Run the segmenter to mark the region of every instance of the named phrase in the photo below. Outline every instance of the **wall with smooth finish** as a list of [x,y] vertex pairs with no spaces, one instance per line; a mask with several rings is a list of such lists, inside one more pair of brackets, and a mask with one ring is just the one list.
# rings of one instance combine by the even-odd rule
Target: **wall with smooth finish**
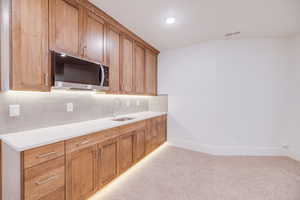
[[223,40],[211,41],[183,48],[162,52],[159,59],[159,93],[167,93],[169,97],[169,143],[180,146],[215,154],[236,155],[276,155],[281,154],[282,150],[281,130],[282,114],[289,99],[288,80],[291,72],[290,65],[290,45],[285,38],[254,38],[249,39]]
[[300,35],[298,35],[289,39],[290,50],[291,58],[290,62],[289,67],[291,71],[288,80],[289,84],[286,90],[289,91],[289,100],[283,114],[283,123],[281,129],[281,135],[283,143],[286,147],[286,154],[300,161],[300,120],[299,116],[300,110],[300,92],[299,88],[300,82]]
[[0,65],[0,77],[0,81],[1,85],[0,90],[8,90],[9,88],[9,64],[10,60],[8,59],[10,56],[9,48],[8,47],[10,46],[9,41],[10,36],[9,15],[9,10],[10,5],[9,0],[1,0],[0,3],[0,13],[1,17],[0,30],[0,47],[1,49],[0,54],[1,52],[0,58],[1,56]]

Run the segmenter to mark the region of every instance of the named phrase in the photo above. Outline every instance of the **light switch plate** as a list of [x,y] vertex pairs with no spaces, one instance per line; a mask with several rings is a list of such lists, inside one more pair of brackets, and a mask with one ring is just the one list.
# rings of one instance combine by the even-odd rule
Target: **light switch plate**
[[137,100],[136,105],[139,106],[140,106],[140,100]]
[[67,103],[67,112],[73,112],[74,111],[74,107],[73,103]]
[[12,117],[16,117],[20,116],[20,105],[9,105],[9,116]]

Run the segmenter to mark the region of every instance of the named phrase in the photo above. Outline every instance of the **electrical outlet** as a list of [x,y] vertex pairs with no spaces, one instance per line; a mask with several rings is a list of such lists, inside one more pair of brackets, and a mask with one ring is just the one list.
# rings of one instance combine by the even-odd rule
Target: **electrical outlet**
[[16,117],[20,116],[20,105],[9,105],[9,116],[12,117]]
[[73,103],[67,103],[67,112],[73,112],[74,108]]

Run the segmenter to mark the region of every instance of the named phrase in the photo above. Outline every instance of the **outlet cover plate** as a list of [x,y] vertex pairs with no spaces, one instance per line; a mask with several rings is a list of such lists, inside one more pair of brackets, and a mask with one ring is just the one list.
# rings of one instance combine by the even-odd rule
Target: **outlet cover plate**
[[12,117],[16,117],[20,116],[20,105],[9,105],[9,116]]

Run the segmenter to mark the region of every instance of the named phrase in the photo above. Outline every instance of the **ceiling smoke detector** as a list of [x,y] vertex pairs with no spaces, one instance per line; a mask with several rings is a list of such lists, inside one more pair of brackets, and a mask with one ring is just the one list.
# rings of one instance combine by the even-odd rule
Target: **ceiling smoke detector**
[[229,37],[237,35],[238,35],[242,32],[237,31],[239,32],[234,32],[225,34],[225,37]]

